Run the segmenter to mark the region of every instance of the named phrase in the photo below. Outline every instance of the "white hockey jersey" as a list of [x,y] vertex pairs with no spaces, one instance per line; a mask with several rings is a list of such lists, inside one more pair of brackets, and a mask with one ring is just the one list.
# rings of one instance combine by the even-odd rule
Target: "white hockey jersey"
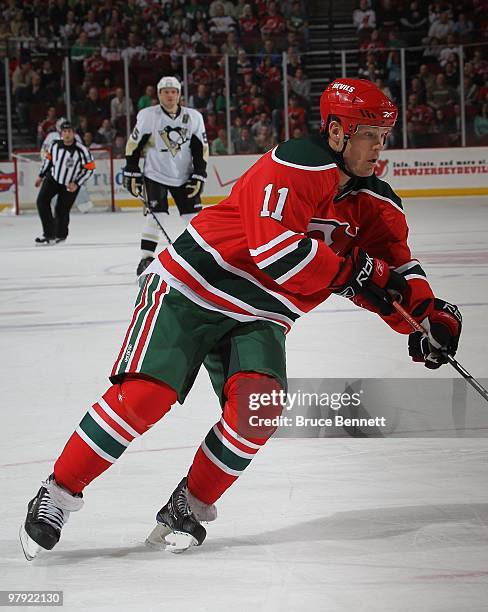
[[174,118],[159,105],[144,108],[138,113],[136,125],[127,141],[126,150],[127,165],[137,165],[141,154],[145,157],[143,172],[144,176],[161,184],[171,186],[181,186],[191,177],[198,178],[204,182],[206,175],[206,168],[208,156],[208,146],[203,117],[197,110],[185,107],[178,107],[178,112]]

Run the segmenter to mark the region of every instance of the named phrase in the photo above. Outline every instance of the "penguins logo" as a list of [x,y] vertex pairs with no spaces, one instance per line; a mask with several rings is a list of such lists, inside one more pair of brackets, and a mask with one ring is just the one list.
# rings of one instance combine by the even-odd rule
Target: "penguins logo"
[[173,128],[167,125],[164,129],[159,131],[160,136],[167,148],[167,149],[174,158],[180,150],[182,145],[188,140],[187,133],[188,135],[188,129],[180,127]]
[[357,236],[359,228],[355,226],[352,227],[348,222],[343,222],[333,219],[312,219],[309,224],[307,230],[307,236],[325,242],[337,254],[350,250],[351,241]]

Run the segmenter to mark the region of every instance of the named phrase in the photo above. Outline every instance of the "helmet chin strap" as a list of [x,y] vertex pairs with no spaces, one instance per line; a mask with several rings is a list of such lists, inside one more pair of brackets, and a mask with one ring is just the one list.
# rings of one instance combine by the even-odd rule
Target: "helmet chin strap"
[[356,178],[356,175],[355,175],[349,171],[346,165],[343,155],[350,137],[348,135],[344,135],[344,142],[341,151],[335,151],[330,145],[328,141],[328,135],[326,139],[327,141],[327,145],[329,148],[331,153],[336,161],[337,164],[341,171],[351,178]]

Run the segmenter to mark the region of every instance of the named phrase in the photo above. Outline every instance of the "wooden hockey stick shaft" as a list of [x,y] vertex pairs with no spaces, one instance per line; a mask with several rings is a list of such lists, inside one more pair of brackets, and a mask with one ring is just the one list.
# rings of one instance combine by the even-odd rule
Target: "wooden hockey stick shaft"
[[[448,354],[447,357],[448,361],[453,368],[457,370],[469,384],[488,402],[488,390],[484,387],[462,366],[459,363],[454,357]],[[395,309],[411,326],[416,331],[418,331],[427,336],[427,331],[399,304],[396,300],[392,300],[391,304]]]

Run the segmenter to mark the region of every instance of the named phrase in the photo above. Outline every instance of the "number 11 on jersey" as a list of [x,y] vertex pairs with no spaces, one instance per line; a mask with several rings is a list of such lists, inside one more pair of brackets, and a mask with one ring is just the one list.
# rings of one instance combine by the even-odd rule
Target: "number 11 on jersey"
[[261,217],[270,217],[280,222],[283,218],[283,211],[287,196],[288,196],[288,188],[284,187],[278,189],[277,191],[279,195],[274,211],[269,211],[269,206],[274,186],[271,182],[264,188],[265,195],[262,208],[260,214]]

